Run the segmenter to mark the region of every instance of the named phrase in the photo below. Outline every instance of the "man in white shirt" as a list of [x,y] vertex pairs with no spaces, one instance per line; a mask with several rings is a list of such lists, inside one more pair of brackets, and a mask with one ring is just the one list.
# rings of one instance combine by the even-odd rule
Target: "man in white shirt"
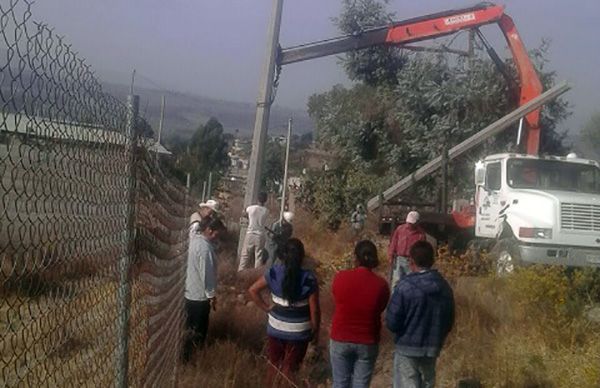
[[258,269],[263,263],[263,259],[265,247],[266,233],[265,228],[268,210],[265,206],[267,199],[267,194],[261,191],[258,195],[258,205],[252,205],[247,207],[246,212],[248,216],[248,225],[241,254],[238,271],[253,267]]
[[217,258],[214,247],[214,243],[225,228],[224,224],[219,219],[206,216],[197,225],[199,233],[190,233],[190,239],[188,254],[185,287],[186,335],[183,352],[183,361],[188,363],[195,348],[203,345],[207,334],[210,310],[216,308],[217,268]]

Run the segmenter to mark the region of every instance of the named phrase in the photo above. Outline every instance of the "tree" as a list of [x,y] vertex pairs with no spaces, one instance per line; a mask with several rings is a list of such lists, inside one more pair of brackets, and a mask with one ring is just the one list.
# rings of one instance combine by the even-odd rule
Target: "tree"
[[[361,67],[362,59],[349,55],[344,63],[349,76],[353,79],[362,81],[349,88],[337,85],[327,92],[311,96],[308,103],[309,115],[315,120],[317,144],[337,154],[339,165],[334,167],[340,176],[346,176],[348,171],[364,173],[369,177],[368,193],[372,196],[377,195],[380,189],[398,177],[407,175],[441,153],[443,146],[452,147],[515,108],[506,80],[498,72],[494,63],[480,52],[471,62],[443,54],[412,54],[404,58],[401,65],[394,61],[388,62],[385,69],[377,68],[386,61],[370,62],[368,67]],[[486,154],[497,152],[518,151],[515,126],[451,164],[450,178],[457,195],[470,196],[472,191],[471,170],[475,162]],[[545,105],[541,118],[542,129],[541,148],[542,153],[562,153],[564,135],[558,129],[562,121],[570,114],[568,105],[562,98]],[[383,7],[386,3],[373,0],[347,0],[341,18],[335,21],[340,26],[352,26],[352,20],[372,20],[374,15],[386,15]],[[331,203],[331,199],[346,201],[340,206],[345,209],[352,205],[325,184],[317,185],[307,198],[322,216],[331,217],[335,212],[323,211],[321,204]],[[555,73],[546,69],[548,42],[543,42],[540,48],[529,52],[546,90],[555,83]],[[412,194],[422,201],[436,201],[435,178],[422,181]],[[362,180],[337,182],[348,190],[361,189]],[[508,61],[509,71],[516,80],[516,71],[512,61]]]
[[261,184],[264,190],[271,192],[278,193],[283,180],[285,156],[285,149],[279,142],[269,139],[266,145],[265,159],[263,169],[262,180]]
[[585,144],[587,149],[593,153],[593,156],[598,157],[598,151],[600,148],[600,112],[595,112],[591,117],[588,122],[584,125],[581,131],[581,137],[583,144]]
[[[396,83],[396,74],[402,67],[405,61],[400,49],[394,47],[374,46],[363,50],[348,52],[341,61],[348,76],[351,80],[364,82],[368,85],[378,85],[384,83]],[[341,15],[333,19],[334,23],[343,34],[357,34],[374,27],[384,26],[390,23],[393,19],[394,14],[385,10],[389,0],[380,1],[376,0],[344,0]]]
[[223,131],[223,126],[216,118],[211,118],[203,125],[199,126],[189,141],[176,143],[174,149],[174,161],[171,168],[180,172],[174,175],[181,176],[190,173],[191,177],[191,186],[194,191],[199,192],[202,190],[203,182],[208,180],[209,175],[212,171],[212,177],[213,187],[215,187],[219,179],[224,176],[230,163],[228,153],[228,147],[227,136]]

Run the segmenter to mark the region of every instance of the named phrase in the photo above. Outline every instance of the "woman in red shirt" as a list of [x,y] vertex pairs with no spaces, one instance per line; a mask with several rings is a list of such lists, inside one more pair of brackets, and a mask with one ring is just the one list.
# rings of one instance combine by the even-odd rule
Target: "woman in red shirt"
[[371,270],[379,265],[376,246],[370,241],[364,240],[357,243],[355,250],[355,268],[337,273],[333,281],[332,289],[335,305],[330,338],[330,358],[333,374],[333,388],[352,387],[365,387],[369,386],[378,352],[381,324],[381,315],[385,308],[389,299],[390,291],[386,280]]

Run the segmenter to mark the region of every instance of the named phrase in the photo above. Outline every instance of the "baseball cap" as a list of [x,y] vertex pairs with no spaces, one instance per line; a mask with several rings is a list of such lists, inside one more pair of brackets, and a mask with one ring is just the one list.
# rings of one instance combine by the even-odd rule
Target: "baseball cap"
[[413,224],[417,223],[419,221],[420,215],[417,211],[412,211],[408,213],[406,219],[406,223]]
[[294,213],[289,211],[287,211],[283,213],[283,218],[288,222],[292,222],[292,221],[294,217]]

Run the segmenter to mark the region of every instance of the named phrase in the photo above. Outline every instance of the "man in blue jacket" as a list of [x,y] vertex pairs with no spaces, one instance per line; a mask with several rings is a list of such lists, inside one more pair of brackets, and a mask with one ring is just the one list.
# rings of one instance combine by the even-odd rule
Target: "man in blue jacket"
[[427,241],[417,241],[410,250],[409,265],[411,273],[402,278],[395,288],[386,312],[386,325],[395,335],[394,377],[393,388],[424,388],[435,387],[435,365],[446,338],[454,323],[454,303],[453,292],[447,281],[435,270],[431,269],[434,261],[434,252],[432,247]]

